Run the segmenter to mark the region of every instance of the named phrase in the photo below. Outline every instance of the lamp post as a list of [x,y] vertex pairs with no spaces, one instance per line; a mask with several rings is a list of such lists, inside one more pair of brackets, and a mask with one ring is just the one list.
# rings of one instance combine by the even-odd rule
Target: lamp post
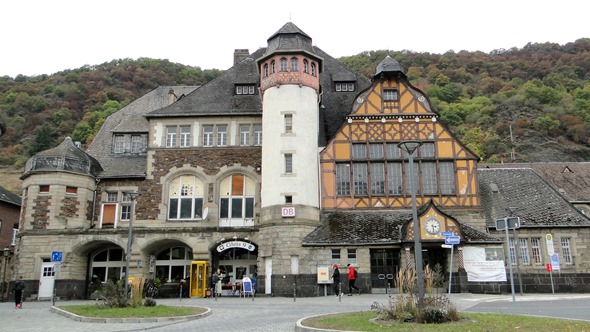
[[399,148],[407,152],[409,161],[409,173],[410,181],[409,179],[412,201],[412,209],[414,242],[416,277],[418,297],[418,305],[422,307],[425,292],[424,285],[424,274],[422,260],[422,248],[420,240],[420,229],[417,215],[416,198],[416,193],[414,179],[413,152],[414,153],[416,149],[422,145],[422,141],[412,140],[403,141],[398,144]]
[[126,256],[126,265],[124,285],[124,295],[126,300],[125,303],[127,304],[128,299],[129,283],[128,284],[129,278],[129,271],[130,267],[131,251],[133,239],[133,227],[132,225],[134,213],[134,209],[135,201],[139,194],[138,192],[124,192],[123,194],[129,197],[131,201],[131,207],[129,223],[128,230],[128,238]]
[[10,254],[10,249],[9,247],[5,247],[3,250],[4,268],[3,273],[2,288],[1,286],[2,291],[1,296],[1,302],[4,302],[4,298],[5,288],[6,279],[7,261]]

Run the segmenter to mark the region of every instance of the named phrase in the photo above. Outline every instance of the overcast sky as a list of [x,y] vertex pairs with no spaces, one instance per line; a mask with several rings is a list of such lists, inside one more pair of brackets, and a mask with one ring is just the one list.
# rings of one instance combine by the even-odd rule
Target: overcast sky
[[457,52],[464,50],[489,52],[496,49],[522,48],[529,42],[536,43],[553,42],[561,45],[590,36],[589,12],[590,1],[580,0],[545,1],[511,0],[484,1],[480,0],[437,0],[407,1],[385,0],[359,1],[298,0],[292,1],[264,0],[237,1],[185,0],[154,1],[150,0],[7,0],[0,3],[0,29],[1,33],[0,76],[52,74],[59,71],[104,63],[114,59],[148,57],[209,69],[228,69],[232,65],[234,49],[241,48],[253,51],[266,45],[266,40],[286,23],[291,21],[312,38],[314,44],[335,57],[355,55],[363,51],[390,49],[394,51],[409,50],[420,52],[443,53],[450,50]]

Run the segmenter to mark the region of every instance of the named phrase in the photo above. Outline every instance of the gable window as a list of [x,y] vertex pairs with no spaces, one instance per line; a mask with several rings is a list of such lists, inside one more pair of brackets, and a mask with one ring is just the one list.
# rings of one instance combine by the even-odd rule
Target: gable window
[[352,92],[355,90],[355,86],[354,83],[335,83],[335,88],[336,92]]
[[254,216],[254,201],[255,189],[254,180],[242,174],[234,174],[223,179],[220,184],[220,218],[243,219],[252,219]]
[[280,71],[287,71],[287,59],[285,58],[281,58],[280,61]]
[[298,59],[294,57],[290,59],[290,71],[298,71]]
[[402,164],[400,163],[387,163],[387,181],[388,191],[389,195],[402,195]]
[[354,189],[354,195],[368,195],[368,186],[367,167],[367,163],[353,163]]
[[397,101],[398,99],[398,93],[396,89],[385,89],[383,92],[383,100],[386,101]]
[[385,174],[384,163],[370,163],[371,169],[370,175],[371,181],[371,193],[374,195],[385,195]]
[[284,117],[285,129],[285,133],[292,133],[293,131],[293,115],[291,114],[285,114]]
[[362,143],[364,144],[353,144],[352,147],[352,159],[355,160],[367,160],[366,144]]
[[454,163],[451,161],[439,161],[439,170],[441,193],[443,195],[455,195],[455,178]]
[[285,159],[285,172],[286,174],[290,174],[293,173],[293,155],[291,154],[286,154],[284,155]]
[[435,156],[435,144],[432,142],[424,142],[419,148],[419,154],[421,158],[434,158]]
[[173,179],[169,184],[168,195],[169,199],[168,212],[168,220],[191,220],[200,219],[202,215],[202,210],[204,191],[204,184],[200,179],[193,175],[183,175]]
[[336,185],[337,195],[346,196],[350,195],[350,168],[349,164],[336,164]]
[[308,60],[304,59],[303,62],[303,71],[304,73],[308,73],[309,67],[309,65]]
[[422,162],[422,181],[423,193],[426,195],[437,195],[437,182],[436,167],[436,163],[432,162]]

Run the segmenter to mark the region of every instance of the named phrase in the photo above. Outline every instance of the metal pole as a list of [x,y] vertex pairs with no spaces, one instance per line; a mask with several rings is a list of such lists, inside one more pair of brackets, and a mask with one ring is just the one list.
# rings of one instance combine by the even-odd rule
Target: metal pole
[[422,263],[422,248],[420,240],[420,229],[417,215],[416,198],[416,193],[414,181],[413,154],[414,151],[408,151],[410,171],[409,170],[410,180],[410,187],[412,199],[413,230],[414,236],[414,241],[416,272],[417,282],[418,302],[421,307],[424,297],[424,275]]
[[454,246],[455,245],[451,244],[451,256],[450,260],[449,277],[449,284],[448,291],[449,297],[451,293],[452,277],[453,258],[454,252]]
[[123,195],[128,195],[131,200],[131,207],[129,224],[128,229],[128,237],[126,257],[126,265],[124,285],[124,295],[126,300],[125,303],[127,306],[128,302],[128,295],[129,287],[128,283],[130,272],[129,274],[130,266],[131,252],[133,237],[132,224],[134,215],[134,211],[135,199],[138,197],[139,193],[135,192],[128,192]]
[[513,230],[513,234],[515,245],[517,273],[519,281],[519,283],[520,295],[523,296],[523,289],[521,273],[519,261],[520,252],[520,248],[519,241],[516,229],[516,226]]
[[508,262],[510,275],[511,287],[512,297],[512,301],[515,302],[515,297],[514,282],[512,264],[510,252],[509,235],[508,226],[508,222],[507,218],[504,218],[505,224],[506,244],[508,255]]

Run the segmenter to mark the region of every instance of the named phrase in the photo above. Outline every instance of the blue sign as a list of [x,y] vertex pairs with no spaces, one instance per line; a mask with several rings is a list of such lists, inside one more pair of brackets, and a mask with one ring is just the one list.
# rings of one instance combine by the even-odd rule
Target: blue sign
[[445,238],[445,244],[460,244],[460,236],[449,236]]
[[62,252],[58,252],[54,251],[51,255],[51,262],[61,262],[62,260]]
[[453,236],[453,232],[442,232],[441,235],[446,237],[451,236]]

